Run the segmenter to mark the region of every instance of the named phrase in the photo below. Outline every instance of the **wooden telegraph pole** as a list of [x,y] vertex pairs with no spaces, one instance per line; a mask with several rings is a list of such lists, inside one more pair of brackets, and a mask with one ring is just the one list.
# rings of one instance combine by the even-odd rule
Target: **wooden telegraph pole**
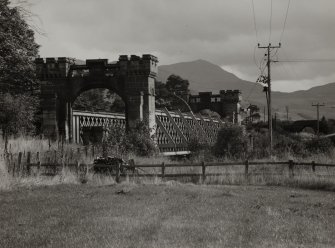
[[324,102],[323,104],[318,103],[316,104],[312,104],[313,107],[316,107],[317,111],[317,135],[319,138],[320,133],[319,135],[319,108],[325,106]]
[[267,61],[268,75],[266,83],[267,83],[268,87],[267,91],[268,95],[268,123],[269,135],[270,151],[270,155],[272,152],[272,145],[273,141],[272,128],[272,114],[271,107],[272,109],[271,100],[271,62],[273,62],[271,59],[271,49],[278,48],[282,47],[280,42],[278,46],[272,46],[270,42],[268,46],[260,46],[260,44],[258,44],[258,48],[265,49],[267,49]]

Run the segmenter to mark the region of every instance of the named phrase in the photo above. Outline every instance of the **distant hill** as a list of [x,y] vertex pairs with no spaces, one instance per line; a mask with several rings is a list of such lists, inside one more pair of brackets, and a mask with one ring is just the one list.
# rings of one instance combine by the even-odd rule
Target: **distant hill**
[[[219,66],[204,60],[197,60],[195,61],[178,63],[169,65],[165,65],[159,66],[158,79],[163,82],[172,74],[178,75],[185,79],[188,79],[190,83],[190,89],[192,93],[206,91],[210,91],[217,93],[223,89],[241,89],[243,100],[242,104],[246,106],[250,103],[259,105],[262,110],[266,103],[265,96],[262,85],[243,80],[231,73],[224,70]],[[325,85],[314,87],[310,89],[288,93],[280,92],[273,92],[272,96],[273,104],[273,112],[277,112],[278,118],[286,118],[286,110],[285,106],[289,106],[289,118],[294,120],[301,119],[316,119],[316,113],[315,108],[310,105],[317,102],[324,103],[329,107],[320,108],[320,115],[329,118],[335,118],[335,109],[332,109],[328,106],[335,106],[335,83],[331,83]]]

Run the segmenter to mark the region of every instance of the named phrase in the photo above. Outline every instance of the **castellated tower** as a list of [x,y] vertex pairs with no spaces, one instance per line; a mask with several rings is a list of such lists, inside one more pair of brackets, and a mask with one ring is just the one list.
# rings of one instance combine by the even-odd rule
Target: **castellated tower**
[[57,140],[60,136],[65,140],[72,141],[72,105],[76,98],[84,91],[96,88],[104,88],[112,90],[122,98],[126,106],[125,112],[127,129],[133,128],[138,121],[145,121],[153,134],[156,122],[155,115],[155,87],[154,82],[157,75],[157,65],[158,61],[155,56],[145,54],[140,57],[133,55],[129,57],[126,55],[121,55],[116,63],[108,63],[108,59],[94,59],[86,60],[85,64],[78,65],[74,63],[74,59],[66,58],[38,58],[35,60],[37,77],[42,81],[41,88],[42,126],[42,132],[46,136]]
[[142,57],[131,55],[129,59],[127,55],[123,55],[119,57],[119,63],[121,71],[126,72],[125,78],[126,76],[125,92],[127,92],[127,98],[126,100],[128,108],[126,112],[128,120],[129,120],[128,124],[130,128],[133,128],[138,120],[146,122],[153,134],[156,123],[155,118],[155,79],[157,75],[157,65],[158,61],[156,57],[151,55],[142,55]]
[[240,111],[241,94],[240,90],[221,90],[220,92],[221,106],[222,115],[227,117],[233,121],[233,123],[240,124],[241,122],[241,118],[239,113]]
[[69,102],[64,99],[64,95],[68,94],[66,83],[70,66],[74,64],[74,59],[62,57],[58,58],[37,58],[35,61],[37,77],[42,81],[41,88],[42,125],[43,134],[47,137],[54,139],[58,139],[60,132],[67,141],[69,138],[69,133],[71,117],[70,114],[71,107]]

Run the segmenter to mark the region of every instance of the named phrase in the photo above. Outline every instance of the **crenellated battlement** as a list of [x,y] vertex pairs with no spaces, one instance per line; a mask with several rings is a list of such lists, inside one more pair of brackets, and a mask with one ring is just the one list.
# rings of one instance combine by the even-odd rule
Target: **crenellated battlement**
[[242,99],[240,90],[221,90],[219,94],[214,94],[211,92],[201,92],[197,95],[189,95],[189,103],[193,111],[198,112],[204,109],[209,109],[218,113],[223,117],[227,118],[231,121],[235,123],[240,123],[240,117],[239,115],[240,111],[240,103]]
[[[88,70],[92,73],[95,74],[99,73],[103,75],[107,69],[109,75],[111,69],[116,69],[117,73],[123,75],[127,75],[131,76],[138,75],[142,75],[152,77],[157,77],[158,60],[156,56],[145,54],[141,57],[136,55],[131,55],[130,57],[126,55],[121,55],[117,63],[109,64],[108,59],[87,59],[84,65],[75,65],[75,59],[71,58],[61,57],[57,58],[53,57],[45,58],[35,58],[36,72],[39,78],[44,80],[47,79],[60,78],[67,77],[70,67],[74,70]],[[82,75],[77,73],[76,75]]]
[[71,65],[74,64],[74,59],[72,58],[61,57],[57,58],[51,57],[47,57],[49,58],[37,58],[35,59],[36,69],[37,76],[41,79],[46,80],[44,79],[57,78],[62,78],[66,77]]
[[229,102],[233,102],[237,103],[241,101],[241,91],[239,90],[222,90],[221,89],[220,94],[221,101]]
[[128,72],[129,75],[148,75],[151,77],[156,77],[157,75],[158,69],[158,61],[157,57],[154,56],[149,54],[145,54],[140,57],[136,55],[132,55],[129,57],[126,55],[120,55],[118,63],[120,64],[120,68]]

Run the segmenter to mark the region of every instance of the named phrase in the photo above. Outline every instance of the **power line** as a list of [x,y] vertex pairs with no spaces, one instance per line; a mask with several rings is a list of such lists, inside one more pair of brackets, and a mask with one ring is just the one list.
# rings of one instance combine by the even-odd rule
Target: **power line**
[[272,26],[272,18],[273,4],[273,0],[271,0],[270,9],[270,16],[269,31],[269,44],[271,41]]
[[274,62],[335,62],[335,59],[331,59],[331,58],[329,59],[300,59],[284,60],[278,60]]
[[256,41],[258,44],[258,34],[257,27],[256,18],[254,5],[254,1],[252,0],[251,0],[252,4],[253,17],[254,25],[255,32],[256,36]]
[[282,33],[281,31],[280,41],[281,43],[283,36],[286,26],[287,19],[289,11],[290,5],[291,0],[289,0],[288,3],[287,7],[286,12],[284,23]]

